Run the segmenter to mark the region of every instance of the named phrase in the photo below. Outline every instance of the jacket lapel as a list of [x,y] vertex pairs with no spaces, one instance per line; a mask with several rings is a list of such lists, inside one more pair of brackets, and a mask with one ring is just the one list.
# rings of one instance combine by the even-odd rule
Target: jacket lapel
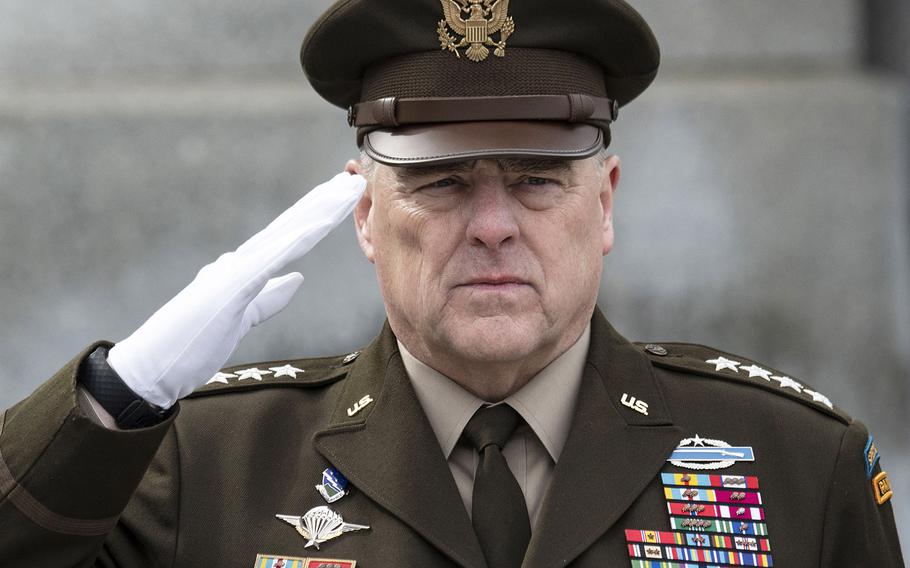
[[[314,435],[316,449],[336,467],[363,493],[396,516],[458,564],[467,568],[481,568],[486,565],[480,547],[442,451],[405,372],[393,333],[387,323],[381,334],[357,360],[349,373],[338,405],[327,428]],[[352,416],[348,411],[368,394],[374,400]]]
[[[680,430],[672,424],[649,362],[644,355],[612,329],[598,310],[593,317],[591,345],[570,433],[556,468],[524,562],[525,567],[564,566],[576,558],[614,525],[656,475],[680,439]],[[623,393],[648,403],[648,415],[642,414],[620,403]]]

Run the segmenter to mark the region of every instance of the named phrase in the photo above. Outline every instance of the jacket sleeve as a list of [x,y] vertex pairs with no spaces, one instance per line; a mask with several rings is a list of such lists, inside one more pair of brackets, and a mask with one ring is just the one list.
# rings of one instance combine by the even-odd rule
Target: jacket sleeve
[[[171,426],[179,410],[162,423],[149,428],[121,431],[108,429],[83,414],[76,397],[77,376],[81,361],[103,342],[89,347],[24,400],[0,415],[0,565],[5,567],[168,566],[167,549],[173,539],[163,530],[150,543],[140,538],[153,527],[166,528],[172,525],[161,500],[177,499],[170,461],[176,462],[176,438]],[[149,467],[160,447],[162,454],[154,467]],[[142,562],[143,555],[155,555],[154,562]],[[141,480],[142,492],[136,493]],[[129,503],[129,511],[120,518]]]
[[871,473],[867,473],[868,443],[871,439],[865,425],[855,420],[845,431],[829,490],[820,566],[831,567],[868,567],[887,568],[904,566],[891,500],[884,500],[884,489],[888,488],[886,476],[882,476],[882,467],[879,460],[869,460],[872,464]]

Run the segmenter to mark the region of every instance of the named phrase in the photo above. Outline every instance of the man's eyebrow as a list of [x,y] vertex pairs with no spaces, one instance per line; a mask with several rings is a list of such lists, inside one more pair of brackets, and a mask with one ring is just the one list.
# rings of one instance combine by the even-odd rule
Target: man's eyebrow
[[476,161],[463,161],[459,162],[435,165],[417,166],[400,166],[394,168],[394,172],[399,182],[406,183],[418,179],[469,172],[473,170]]
[[572,161],[567,159],[557,158],[508,158],[496,160],[499,166],[503,171],[517,173],[542,172],[569,173],[572,169]]
[[[557,158],[503,158],[496,160],[498,167],[506,172],[516,173],[543,172],[551,172],[563,174],[571,172],[572,168],[572,160]],[[476,161],[472,160],[445,164],[421,166],[400,166],[393,169],[399,182],[406,183],[419,179],[440,176],[467,173],[474,169]]]

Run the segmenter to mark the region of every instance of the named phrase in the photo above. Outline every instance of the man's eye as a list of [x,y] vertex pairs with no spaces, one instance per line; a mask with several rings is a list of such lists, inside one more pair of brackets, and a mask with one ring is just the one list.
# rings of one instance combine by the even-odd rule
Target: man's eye
[[556,188],[562,185],[554,179],[536,176],[529,176],[520,179],[516,184],[518,186],[541,188]]
[[454,188],[461,185],[461,182],[454,178],[450,177],[448,178],[444,178],[424,185],[419,188],[421,190],[434,190]]

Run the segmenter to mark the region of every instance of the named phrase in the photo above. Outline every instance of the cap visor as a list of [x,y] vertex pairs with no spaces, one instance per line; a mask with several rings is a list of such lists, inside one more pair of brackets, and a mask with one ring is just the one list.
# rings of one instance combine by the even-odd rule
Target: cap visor
[[582,159],[596,154],[604,144],[603,131],[599,128],[591,125],[541,121],[488,121],[417,125],[371,131],[364,136],[362,150],[375,161],[389,165],[435,164],[490,157],[548,157],[568,159]]

